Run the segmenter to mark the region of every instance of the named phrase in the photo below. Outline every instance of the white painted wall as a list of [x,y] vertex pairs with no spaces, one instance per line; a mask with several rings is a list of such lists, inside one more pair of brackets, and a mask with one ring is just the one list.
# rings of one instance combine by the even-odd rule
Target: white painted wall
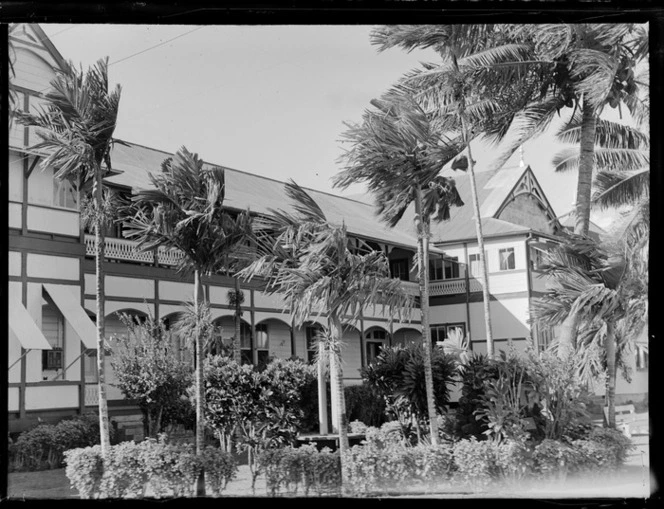
[[80,262],[79,258],[60,256],[45,255],[32,253],[28,253],[27,258],[27,274],[29,277],[70,280],[79,280],[80,276],[79,267],[80,269]]
[[22,229],[22,222],[21,205],[16,203],[8,203],[8,226],[11,228]]
[[[227,297],[229,289],[234,291],[234,287],[228,286],[209,286],[209,293],[210,303],[217,304],[228,304],[228,299]],[[250,296],[248,290],[243,290],[245,299],[244,304],[246,306],[248,306],[250,302]]]
[[[42,313],[43,289],[41,283],[27,283],[27,294],[26,309],[40,329],[42,325]],[[42,350],[28,352],[26,356],[26,382],[37,382],[42,381]]]
[[[494,338],[505,338],[528,337],[531,332],[527,323],[528,317],[528,297],[518,297],[516,298],[504,298],[497,301],[491,301],[490,305],[492,334]],[[475,340],[486,339],[486,332],[484,318],[483,302],[472,302],[470,305],[470,332],[471,340]]]
[[48,207],[52,207],[53,203],[54,187],[54,178],[52,169],[50,168],[43,169],[38,165],[30,175],[28,179],[28,203]]
[[[8,326],[8,366],[14,363],[21,355],[21,345],[19,340]],[[12,299],[21,303],[21,293],[22,284],[19,282],[9,282],[8,287],[8,299]],[[8,383],[20,382],[20,377],[21,363],[19,362],[8,371]]]
[[186,302],[193,301],[194,293],[194,285],[191,283],[187,283],[167,281],[159,281],[159,295],[160,299]]
[[15,387],[8,387],[8,401],[7,410],[11,412],[19,410],[19,388]]
[[27,226],[30,231],[53,233],[66,236],[76,237],[80,237],[80,216],[78,212],[59,208],[49,208],[29,206],[27,213]]
[[26,387],[26,410],[52,409],[59,408],[77,408],[79,404],[79,388],[77,385],[49,386],[32,386]]
[[430,325],[453,323],[464,322],[467,326],[466,311],[466,303],[459,303],[455,304],[430,306],[430,317],[429,321]]
[[268,320],[261,322],[267,324],[269,341],[269,355],[279,358],[286,359],[291,357],[291,339],[290,328],[286,323],[273,319],[268,319]]
[[31,90],[40,91],[49,87],[50,81],[56,76],[53,68],[55,64],[52,58],[44,49],[30,47],[30,49],[21,46],[20,43],[15,43],[16,60],[14,69],[15,75],[11,81],[14,84]]
[[21,253],[14,251],[8,251],[8,274],[11,276],[21,276]]
[[18,153],[10,152],[9,157],[8,189],[8,197],[10,201],[23,202],[23,158]]
[[277,294],[271,295],[264,292],[258,291],[254,291],[254,306],[259,308],[282,309],[285,307],[284,301],[281,295]]
[[[154,280],[148,279],[113,276],[105,276],[105,292],[107,296],[141,298],[150,299],[154,299]],[[91,293],[94,293],[94,275],[92,275],[93,284]]]
[[343,331],[342,342],[343,342],[341,351],[342,355],[342,365],[344,380],[361,379],[360,370],[362,368],[361,359],[361,351],[360,332],[356,329],[352,328]]

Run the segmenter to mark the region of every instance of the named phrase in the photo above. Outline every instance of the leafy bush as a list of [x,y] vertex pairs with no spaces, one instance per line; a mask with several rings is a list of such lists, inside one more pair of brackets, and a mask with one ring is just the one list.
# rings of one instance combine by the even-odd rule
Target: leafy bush
[[399,489],[407,484],[411,486],[435,483],[448,478],[452,464],[452,455],[450,446],[444,444],[437,446],[425,445],[407,446],[403,442],[375,440],[375,436],[362,446],[353,446],[349,452],[347,465],[350,488],[357,493],[380,492],[387,492]]
[[205,418],[208,425],[216,431],[225,450],[230,451],[232,446],[229,439],[237,436],[236,448],[242,452],[247,452],[252,478],[252,490],[260,472],[259,455],[262,450],[294,443],[298,432],[301,428],[304,415],[300,405],[304,391],[315,381],[315,367],[298,360],[288,360],[276,359],[260,371],[248,365],[241,366],[231,359],[219,356],[207,358],[205,368]]
[[488,420],[480,416],[475,416],[475,410],[481,407],[482,399],[486,392],[486,381],[498,379],[498,365],[484,354],[473,353],[467,360],[460,371],[462,386],[461,394],[456,411],[456,434],[462,438],[474,437],[478,439],[485,438],[484,432],[488,429]]
[[594,427],[588,436],[588,440],[597,444],[604,450],[610,451],[610,455],[608,461],[608,466],[612,467],[616,467],[624,464],[630,451],[635,448],[631,440],[621,432],[617,430],[609,428],[604,428]]
[[232,455],[211,447],[204,448],[202,455],[196,456],[193,445],[184,444],[179,445],[169,444],[161,440],[148,439],[140,443],[126,442],[111,447],[104,463],[101,456],[101,447],[97,446],[70,450],[65,453],[66,473],[72,487],[77,490],[82,498],[132,498],[145,496],[148,489],[154,498],[186,496],[194,496],[195,486],[200,470],[205,468],[207,487],[213,495],[219,495],[237,472],[237,465]]
[[116,338],[117,344],[111,363],[117,380],[114,385],[120,389],[125,397],[135,401],[143,413],[146,432],[148,436],[155,437],[165,429],[165,419],[168,424],[180,424],[190,425],[191,416],[190,403],[181,400],[192,380],[191,368],[188,363],[179,359],[174,350],[171,335],[163,322],[154,319],[150,314],[144,322],[130,315],[123,313],[118,315],[123,324],[127,327],[128,333],[126,337]]
[[[424,351],[422,345],[412,343],[405,346],[384,347],[373,363],[362,369],[363,380],[384,398],[388,413],[401,422],[404,428],[414,421],[417,427],[418,435],[426,426],[428,419],[428,411],[424,367]],[[434,399],[439,412],[449,403],[450,387],[455,380],[456,372],[456,362],[454,356],[445,354],[442,348],[433,347],[431,360],[433,376]]]
[[341,466],[338,452],[332,452],[327,447],[319,451],[313,443],[299,447],[286,447],[263,450],[260,454],[259,460],[261,467],[265,472],[267,493],[274,496],[281,491],[297,493],[299,485],[303,486],[305,497],[312,491],[320,496],[324,493],[337,493],[340,487],[341,475]]
[[474,487],[484,486],[489,484],[498,477],[499,471],[495,455],[495,443],[488,441],[479,441],[473,437],[468,440],[460,440],[453,445],[454,470],[454,475],[455,479],[473,486]]
[[549,439],[545,439],[534,448],[533,455],[534,473],[537,477],[557,479],[565,478],[568,473],[579,471],[585,460],[582,451],[569,444],[557,440]]
[[[47,424],[41,424],[30,430],[21,433],[9,449],[10,456],[9,469],[20,471],[32,471],[59,468],[63,466],[63,453],[70,449],[90,446],[100,442],[98,416],[94,414],[87,414],[60,421],[57,425]],[[113,427],[110,430],[112,442],[115,438]]]
[[385,401],[380,393],[367,383],[363,383],[359,385],[348,386],[344,388],[347,417],[349,421],[356,420],[360,421],[369,426],[381,426],[386,420],[386,408]]

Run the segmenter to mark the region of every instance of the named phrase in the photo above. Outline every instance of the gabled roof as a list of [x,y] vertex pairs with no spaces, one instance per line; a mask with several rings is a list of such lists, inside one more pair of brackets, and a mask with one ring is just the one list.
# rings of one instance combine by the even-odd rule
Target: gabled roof
[[[512,234],[523,234],[533,230],[529,227],[502,220],[495,217],[509,200],[516,187],[526,176],[534,178],[530,167],[511,167],[478,172],[475,175],[475,179],[482,223],[483,236],[494,236]],[[468,174],[449,170],[441,173],[455,180],[457,190],[464,202],[464,206],[451,208],[449,221],[431,224],[432,242],[437,243],[447,243],[476,238],[470,178]],[[413,226],[414,208],[411,204],[396,228],[406,231]],[[548,202],[542,193],[540,193],[545,205],[550,208]]]
[[[61,69],[64,69],[66,65],[66,61],[48,37],[39,24],[29,23],[18,23],[12,25],[9,37],[19,40],[26,40],[34,44],[41,45],[50,54]],[[19,33],[20,31],[24,33]]]
[[[321,208],[330,222],[334,224],[345,224],[349,233],[365,239],[413,249],[417,246],[416,238],[412,232],[388,228],[376,215],[372,201],[365,202],[310,189],[306,189]],[[250,209],[251,213],[268,214],[271,210],[289,210],[290,201],[285,192],[283,181],[257,175],[219,165],[224,168],[227,188],[225,202],[228,207],[239,210]],[[152,187],[147,173],[161,172],[161,163],[172,154],[162,151],[127,142],[114,144],[111,156],[113,170],[118,173],[105,179],[108,183],[137,190]]]

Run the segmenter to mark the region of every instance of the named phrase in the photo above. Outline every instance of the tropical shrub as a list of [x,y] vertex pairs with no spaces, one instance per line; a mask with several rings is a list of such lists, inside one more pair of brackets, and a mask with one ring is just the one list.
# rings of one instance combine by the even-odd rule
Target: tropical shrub
[[380,427],[386,420],[386,408],[385,401],[381,394],[374,388],[366,383],[349,386],[344,387],[347,417],[349,421],[360,421],[368,426],[373,426]]
[[189,424],[190,417],[182,398],[191,384],[192,376],[190,365],[179,359],[175,353],[170,333],[163,322],[154,319],[150,314],[144,322],[130,315],[123,313],[118,315],[123,324],[127,327],[128,333],[126,337],[116,338],[117,343],[111,363],[117,378],[114,385],[120,389],[125,397],[134,400],[143,413],[147,436],[155,437],[165,429],[164,416],[169,424]]
[[82,498],[134,498],[149,495],[156,498],[168,497],[191,496],[195,495],[195,484],[201,469],[205,468],[207,487],[213,495],[219,495],[237,473],[237,464],[231,455],[213,447],[206,447],[200,456],[196,456],[193,444],[169,444],[162,437],[158,440],[149,439],[139,443],[126,442],[111,447],[105,460],[102,459],[100,446],[75,449],[65,452],[66,473],[72,487],[77,490]]
[[231,438],[237,437],[236,449],[247,453],[252,477],[252,489],[260,472],[259,455],[262,450],[294,443],[297,433],[301,430],[304,414],[300,406],[304,394],[315,381],[315,368],[298,360],[275,360],[259,371],[248,365],[239,366],[234,360],[226,357],[216,356],[207,358],[205,366],[205,421],[217,434],[225,450],[232,450]]
[[495,454],[495,443],[488,441],[479,441],[472,436],[469,440],[461,440],[453,444],[454,472],[454,479],[475,487],[485,486],[489,484],[498,477],[499,471],[496,461]]
[[[424,350],[421,344],[412,343],[405,346],[384,347],[373,363],[362,369],[363,380],[384,398],[388,415],[396,419],[407,429],[413,421],[417,429],[418,437],[421,437],[421,431],[427,427],[428,414],[424,368]],[[434,397],[438,411],[442,412],[449,400],[451,384],[455,382],[456,370],[456,362],[453,356],[445,354],[441,348],[435,346],[432,350],[432,362]]]
[[532,404],[535,408],[534,417],[543,438],[559,440],[565,435],[581,432],[583,424],[588,424],[588,414],[586,409],[588,398],[587,390],[577,374],[576,367],[573,362],[563,361],[551,352],[538,353],[531,349],[527,354],[527,369],[531,383],[530,395]]
[[[90,446],[100,442],[98,416],[94,414],[86,414],[61,421],[56,424],[41,424],[30,430],[21,433],[9,449],[10,460],[8,465],[11,470],[22,471],[32,471],[59,468],[63,465],[63,453],[70,449]],[[113,428],[110,428],[113,443],[115,439]]]
[[259,461],[266,478],[266,487],[268,494],[274,496],[281,491],[297,493],[300,484],[306,496],[313,492],[320,496],[324,493],[337,494],[339,489],[341,478],[341,467],[339,457],[339,452],[331,452],[329,448],[324,448],[319,451],[313,443],[295,448],[290,446],[280,448],[266,449],[260,452]]
[[486,424],[487,428],[483,433],[494,440],[513,439],[525,438],[527,434],[525,420],[528,416],[529,399],[532,392],[532,385],[526,363],[514,352],[506,353],[501,350],[501,356],[494,364],[496,368],[496,378],[489,378],[484,381],[483,393],[478,395],[480,406],[474,412],[476,418]]
[[482,398],[485,393],[486,381],[498,379],[498,368],[496,363],[485,355],[474,351],[469,357],[460,370],[460,377],[462,385],[461,393],[456,410],[457,435],[463,438],[474,437],[478,439],[485,438],[484,432],[488,429],[487,419],[477,418],[475,410],[481,406]]

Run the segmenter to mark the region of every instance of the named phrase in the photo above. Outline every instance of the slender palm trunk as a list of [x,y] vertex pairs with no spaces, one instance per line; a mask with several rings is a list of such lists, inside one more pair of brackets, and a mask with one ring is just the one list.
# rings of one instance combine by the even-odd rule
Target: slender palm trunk
[[96,321],[97,339],[98,393],[100,438],[102,458],[106,456],[110,448],[109,421],[105,377],[105,327],[104,276],[103,269],[104,247],[103,216],[101,211],[103,198],[102,193],[102,181],[101,168],[97,169],[95,177],[94,189],[96,202],[95,227],[96,250],[95,257],[96,279],[96,297],[97,317]]
[[350,449],[349,445],[347,429],[347,419],[343,380],[343,372],[339,347],[341,343],[343,331],[340,319],[336,316],[331,316],[329,322],[332,345],[330,345],[329,352],[332,393],[337,395],[335,396],[337,407],[336,414],[337,418],[336,423],[337,430],[339,437],[339,446],[341,466],[341,484],[342,494],[346,494],[348,485],[346,478],[345,458]]
[[558,339],[558,356],[562,361],[567,359],[575,352],[575,344],[576,334],[580,318],[578,313],[570,313],[560,325]]
[[584,97],[583,106],[583,111],[580,144],[580,153],[577,188],[575,228],[575,233],[581,235],[588,235],[589,230],[592,178],[594,166],[594,155],[597,121],[595,109],[591,107],[587,100]]
[[433,387],[433,383],[431,347],[431,334],[429,324],[429,301],[427,264],[425,260],[428,255],[428,244],[427,231],[424,218],[422,216],[422,192],[419,186],[416,190],[415,206],[416,210],[416,224],[418,240],[418,280],[420,296],[421,321],[422,327],[422,337],[424,348],[424,360],[425,382],[428,414],[430,423],[431,441],[433,445],[438,445],[438,426]]
[[239,364],[241,364],[241,318],[240,287],[239,280],[236,276],[234,279],[235,289],[235,315],[234,320],[235,332],[235,336],[233,344],[233,359]]
[[613,324],[607,319],[607,330],[605,340],[605,347],[607,362],[607,370],[606,393],[605,397],[608,416],[607,423],[610,428],[616,428],[615,411],[616,370],[616,345],[615,330]]
[[318,389],[318,402],[319,424],[319,431],[321,435],[328,435],[328,429],[327,398],[326,370],[325,369],[326,349],[325,344],[323,340],[319,340],[318,345],[317,373],[318,379],[317,383]]
[[484,244],[481,221],[480,210],[475,178],[474,165],[470,144],[469,135],[464,115],[461,113],[461,119],[464,139],[466,144],[468,156],[468,168],[470,176],[471,192],[474,212],[476,233],[478,243],[480,264],[480,278],[483,289],[483,301],[487,346],[487,354],[489,358],[494,358],[494,349],[491,320],[490,305],[490,293]]
[[[196,426],[195,439],[196,455],[201,455],[204,448],[204,400],[205,396],[204,387],[203,364],[203,339],[201,335],[201,323],[196,323],[195,346],[195,378],[196,400]],[[200,279],[200,273],[198,269],[194,271],[194,308],[196,316],[196,321],[200,322],[200,306],[204,298],[203,289]],[[205,496],[205,473],[202,469],[196,485],[197,496]]]

